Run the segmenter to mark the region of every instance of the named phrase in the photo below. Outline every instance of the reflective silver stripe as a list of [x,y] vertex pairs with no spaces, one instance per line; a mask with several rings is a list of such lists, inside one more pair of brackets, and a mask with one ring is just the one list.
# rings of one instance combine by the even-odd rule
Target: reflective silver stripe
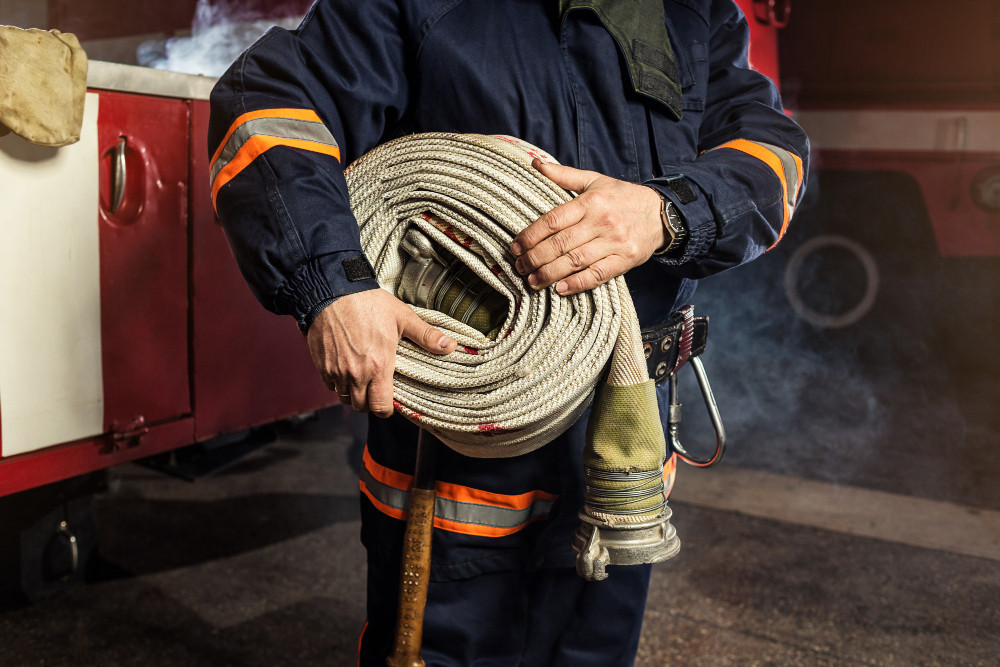
[[793,210],[796,204],[800,185],[800,179],[797,166],[794,159],[790,153],[786,150],[770,144],[762,142],[753,142],[773,152],[780,160],[782,164],[788,191],[787,201],[789,209]]
[[407,511],[409,503],[409,492],[382,483],[374,478],[366,467],[362,467],[360,474],[361,481],[364,483],[368,490],[378,501],[394,509]]
[[261,135],[289,139],[308,141],[338,148],[337,142],[326,126],[322,122],[276,117],[265,117],[247,121],[238,127],[230,137],[219,157],[211,167],[210,184],[214,182],[219,172],[231,161],[246,142],[255,135]]
[[[502,529],[516,528],[523,525],[536,516],[549,513],[554,505],[553,501],[537,499],[526,509],[512,509],[476,503],[464,502],[437,496],[435,504],[435,516],[457,523],[485,526]],[[394,509],[407,511],[409,502],[409,492],[384,484],[373,477],[366,467],[361,469],[361,478],[370,493],[380,502]]]
[[[797,164],[791,154],[786,150],[767,143],[756,141],[749,141],[773,153],[781,162],[787,188],[786,206],[790,215],[794,210],[797,200],[801,183]],[[728,143],[711,149],[705,152],[715,151],[721,148],[729,147],[728,144],[733,142],[726,142]]]

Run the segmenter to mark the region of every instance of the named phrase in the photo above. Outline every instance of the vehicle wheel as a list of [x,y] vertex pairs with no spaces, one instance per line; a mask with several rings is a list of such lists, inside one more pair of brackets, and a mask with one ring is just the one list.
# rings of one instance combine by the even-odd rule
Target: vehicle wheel
[[[808,240],[793,252],[786,267],[784,278],[784,289],[789,302],[799,316],[815,326],[823,328],[842,328],[858,323],[872,308],[878,295],[880,276],[874,256],[861,244],[847,237],[838,235],[821,235]],[[864,271],[865,279],[864,293],[861,298],[854,306],[839,313],[823,313],[808,304],[800,289],[800,281],[806,260],[816,252],[831,247],[847,250],[859,261]]]

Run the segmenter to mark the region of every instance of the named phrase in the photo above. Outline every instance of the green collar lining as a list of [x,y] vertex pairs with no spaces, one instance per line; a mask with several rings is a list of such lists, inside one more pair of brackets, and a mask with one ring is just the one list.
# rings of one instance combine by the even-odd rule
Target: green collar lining
[[682,96],[678,70],[672,44],[666,28],[663,0],[559,0],[560,25],[564,25],[568,12],[577,9],[589,9],[593,11],[616,40],[627,62],[632,86],[636,93],[655,100],[666,106],[678,121],[682,116]]

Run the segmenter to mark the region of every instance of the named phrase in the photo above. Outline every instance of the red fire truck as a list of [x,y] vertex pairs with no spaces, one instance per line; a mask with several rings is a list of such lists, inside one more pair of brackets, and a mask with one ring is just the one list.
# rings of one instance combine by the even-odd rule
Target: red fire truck
[[0,496],[11,494],[0,513],[0,570],[38,570],[46,564],[23,562],[30,549],[7,538],[14,534],[48,554],[51,540],[72,554],[70,570],[79,569],[93,550],[93,522],[88,511],[76,511],[70,501],[91,492],[86,473],[228,435],[249,435],[249,429],[331,405],[337,399],[319,380],[294,321],[270,314],[257,303],[242,279],[211,205],[206,139],[212,79],[94,61],[90,65],[81,142],[59,149],[37,147],[12,134],[0,138],[0,178],[4,191],[3,222],[0,226]]
[[996,306],[1000,290],[1000,32],[1000,5],[991,0],[960,0],[942,4],[885,0],[879,3],[819,1],[795,4],[794,19],[781,34],[780,55],[785,102],[811,138],[812,160],[809,188],[783,245],[741,274],[744,280],[770,280],[784,287],[792,309],[810,325],[817,341],[865,364],[921,372],[936,366],[941,377],[940,390],[968,397],[962,409],[980,411],[997,398],[995,379],[1000,373],[1000,357],[992,352],[1000,335],[1000,320]]
[[[996,67],[1000,53],[1000,6],[988,0],[960,0],[945,4],[907,2],[891,0],[875,3],[844,3],[826,0],[796,4],[795,22],[782,35],[781,54],[787,98],[812,142],[816,204],[800,229],[807,234],[837,234],[849,237],[883,257],[891,281],[895,255],[926,272],[944,271],[939,277],[955,299],[970,288],[954,290],[956,281],[972,280],[981,290],[995,284],[988,258],[1000,256],[1000,72]],[[973,275],[976,265],[987,271],[984,276]]]

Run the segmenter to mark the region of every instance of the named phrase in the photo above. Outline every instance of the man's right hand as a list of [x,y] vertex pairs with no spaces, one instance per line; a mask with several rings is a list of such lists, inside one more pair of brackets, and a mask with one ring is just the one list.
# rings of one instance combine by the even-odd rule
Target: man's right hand
[[326,386],[339,395],[342,403],[351,404],[355,410],[366,413],[370,410],[380,417],[389,417],[393,412],[393,376],[397,343],[404,336],[430,353],[447,354],[457,349],[457,342],[425,322],[407,305],[383,289],[373,289],[340,297],[321,312],[310,326],[307,337],[312,358]]

